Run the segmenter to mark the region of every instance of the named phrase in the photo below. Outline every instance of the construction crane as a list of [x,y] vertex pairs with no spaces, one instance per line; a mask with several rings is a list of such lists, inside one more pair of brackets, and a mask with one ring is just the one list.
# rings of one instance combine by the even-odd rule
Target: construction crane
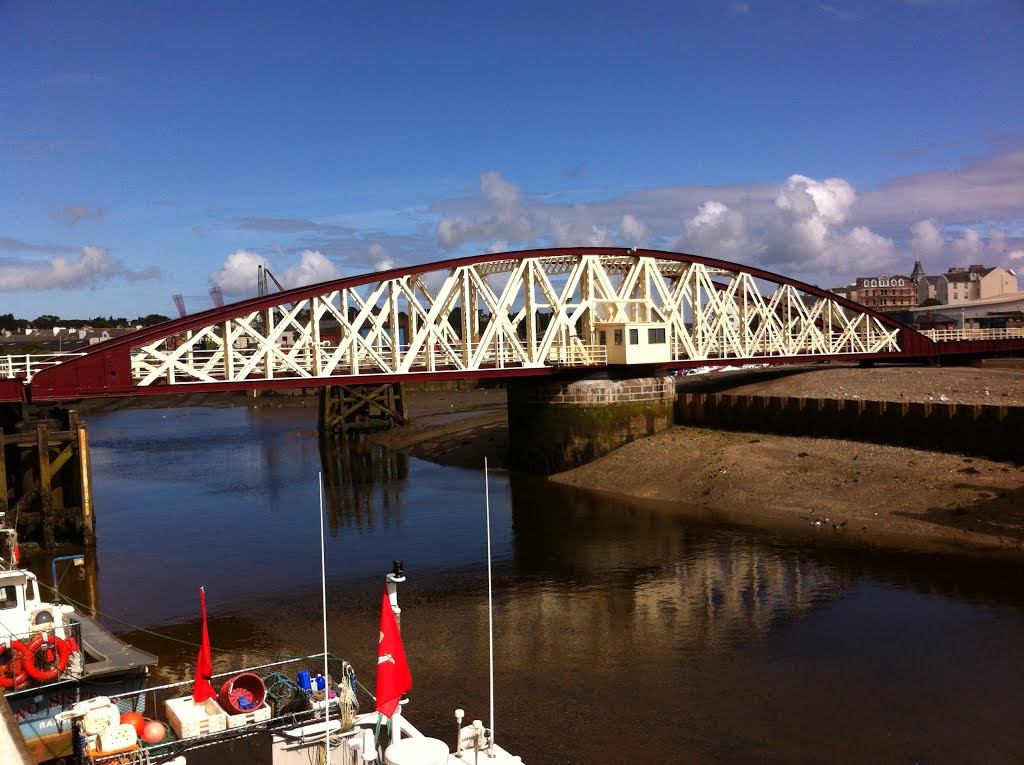
[[275,276],[270,272],[269,268],[261,264],[258,267],[257,275],[258,287],[258,296],[264,296],[269,294],[267,279],[268,275],[277,287],[279,291],[285,291],[285,289]]
[[222,288],[218,285],[216,285],[209,290],[209,293],[215,307],[223,307],[224,303],[223,293]]

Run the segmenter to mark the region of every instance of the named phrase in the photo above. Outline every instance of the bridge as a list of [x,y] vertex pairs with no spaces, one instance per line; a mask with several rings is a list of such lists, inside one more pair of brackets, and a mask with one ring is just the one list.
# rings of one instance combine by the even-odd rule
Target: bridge
[[479,255],[346,278],[257,297],[174,320],[98,344],[78,356],[0,357],[0,401],[32,403],[86,398],[273,388],[370,385],[419,380],[553,376],[610,370],[648,374],[704,366],[844,360],[897,361],[946,358],[1024,349],[1024,331],[930,337],[851,301],[811,285],[749,266],[695,255],[652,250],[597,247],[548,249]]

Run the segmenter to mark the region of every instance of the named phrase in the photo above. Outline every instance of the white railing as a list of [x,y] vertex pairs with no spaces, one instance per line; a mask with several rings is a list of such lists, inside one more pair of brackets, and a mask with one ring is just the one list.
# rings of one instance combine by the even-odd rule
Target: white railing
[[938,342],[944,342],[966,340],[997,340],[1019,338],[1024,338],[1024,328],[1013,328],[1009,329],[958,329],[936,330],[925,330],[921,333]]
[[54,354],[24,354],[0,356],[0,379],[6,379],[17,378],[29,383],[39,371],[59,364],[66,360],[82,356],[82,353],[58,353]]

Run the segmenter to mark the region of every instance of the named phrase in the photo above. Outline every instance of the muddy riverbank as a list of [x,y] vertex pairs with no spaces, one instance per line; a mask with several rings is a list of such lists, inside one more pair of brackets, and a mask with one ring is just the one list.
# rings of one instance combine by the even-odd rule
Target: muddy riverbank
[[[664,433],[632,443],[599,460],[551,478],[555,482],[632,497],[668,512],[778,529],[840,543],[937,549],[1024,558],[1024,466],[963,456],[833,439],[776,436],[675,427]],[[997,401],[1011,405],[1024,404],[1024,371],[1003,369],[819,368],[737,374],[732,382],[722,375],[693,380],[692,385],[767,394],[788,390],[805,396],[860,397],[868,399]],[[502,390],[416,392],[410,396],[411,426],[373,435],[374,441],[441,464],[481,467],[485,454],[492,468],[506,466],[507,424]]]

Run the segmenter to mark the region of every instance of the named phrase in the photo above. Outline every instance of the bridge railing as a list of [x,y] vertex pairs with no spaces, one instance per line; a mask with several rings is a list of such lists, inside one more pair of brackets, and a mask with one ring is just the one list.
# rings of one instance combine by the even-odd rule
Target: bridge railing
[[962,341],[967,340],[998,340],[1018,338],[1024,338],[1024,328],[1004,328],[1002,329],[970,329],[924,330],[923,334],[938,342]]
[[[354,354],[355,364],[348,350],[342,363],[330,363],[337,346],[326,343],[316,346],[309,344],[294,348],[281,346],[276,354],[268,357],[257,348],[231,348],[229,361],[222,349],[190,349],[178,356],[178,363],[166,366],[166,370],[154,376],[155,364],[146,354],[133,354],[132,359],[132,376],[137,382],[146,381],[147,385],[222,381],[230,379],[260,379],[317,377],[316,370],[330,367],[334,375],[387,373],[391,371],[381,366],[380,359],[388,359],[392,353],[390,347],[360,348]],[[470,368],[468,360],[473,359],[473,369],[496,368],[516,368],[526,366],[519,349],[511,346],[498,347],[492,344],[458,342],[424,345],[410,358],[411,345],[399,345],[398,352],[408,365],[408,372],[446,371],[455,368]],[[607,351],[603,345],[574,343],[566,346],[555,345],[547,353],[544,363],[558,367],[603,365],[607,363]],[[240,374],[248,365],[251,369],[243,378]]]
[[71,359],[81,357],[83,353],[58,353],[56,354],[25,354],[0,356],[0,379],[21,379],[28,383],[41,370],[54,366]]

